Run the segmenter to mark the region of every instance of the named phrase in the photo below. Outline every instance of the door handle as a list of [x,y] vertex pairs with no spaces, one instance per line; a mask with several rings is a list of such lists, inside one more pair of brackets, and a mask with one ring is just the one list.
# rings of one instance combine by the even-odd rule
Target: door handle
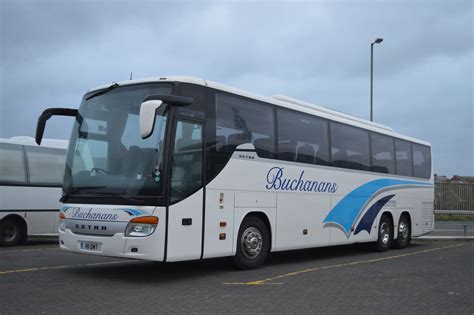
[[192,225],[192,218],[183,218],[182,221],[182,225],[184,226],[188,226]]

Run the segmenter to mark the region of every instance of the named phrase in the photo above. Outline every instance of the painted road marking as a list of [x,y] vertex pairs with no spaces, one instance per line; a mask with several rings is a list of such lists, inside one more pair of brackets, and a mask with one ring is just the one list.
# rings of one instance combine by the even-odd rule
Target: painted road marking
[[93,263],[84,264],[68,265],[54,266],[46,267],[40,267],[21,269],[14,270],[0,271],[0,276],[3,275],[16,273],[20,273],[36,271],[52,270],[57,269],[63,269],[77,267],[84,267],[93,266],[108,265],[113,264],[124,263],[139,262],[137,261],[131,261],[122,260],[118,261],[103,262]]
[[425,236],[417,237],[417,239],[446,239],[455,240],[453,239],[460,240],[467,240],[474,239],[474,236],[464,236],[458,235],[460,236]]
[[0,253],[9,253],[24,252],[41,251],[46,250],[50,250],[54,249],[59,250],[59,247],[52,247],[48,248],[38,248],[30,249],[12,250],[1,250]]
[[[467,245],[464,243],[457,244],[448,246],[440,247],[419,251],[403,254],[385,257],[367,260],[350,262],[341,264],[331,265],[318,267],[300,270],[264,279],[246,282],[228,282],[222,283],[225,285],[266,285],[273,284],[272,280],[273,281],[306,273],[329,269],[331,269],[362,264],[372,263],[382,261],[400,258],[409,256],[431,252],[440,250],[462,246]],[[284,284],[279,282],[278,284]]]

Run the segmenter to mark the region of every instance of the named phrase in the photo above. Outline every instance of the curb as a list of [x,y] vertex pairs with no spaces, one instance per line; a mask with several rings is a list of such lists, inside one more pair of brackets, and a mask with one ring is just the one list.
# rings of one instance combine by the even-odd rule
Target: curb
[[444,240],[448,239],[451,240],[463,240],[474,239],[474,236],[465,236],[467,237],[461,236],[420,236],[422,237],[417,237],[413,239],[422,239],[437,240],[435,239]]

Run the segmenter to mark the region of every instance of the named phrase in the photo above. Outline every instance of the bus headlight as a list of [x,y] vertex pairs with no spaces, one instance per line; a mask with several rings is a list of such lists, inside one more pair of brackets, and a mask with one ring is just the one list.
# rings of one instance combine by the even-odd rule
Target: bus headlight
[[64,213],[60,212],[59,215],[59,230],[62,232],[66,231],[65,230],[65,225],[66,225],[65,221],[66,219]]
[[130,237],[142,237],[151,235],[155,230],[159,221],[159,217],[149,216],[142,216],[144,217],[139,217],[131,220],[128,224],[125,232],[125,236]]

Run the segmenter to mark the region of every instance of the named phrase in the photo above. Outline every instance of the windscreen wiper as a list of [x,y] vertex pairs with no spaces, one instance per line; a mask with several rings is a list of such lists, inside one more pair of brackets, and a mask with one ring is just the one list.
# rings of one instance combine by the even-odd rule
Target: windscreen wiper
[[93,93],[85,98],[86,101],[91,99],[95,97],[106,93],[114,89],[120,85],[116,83],[113,83],[113,84],[106,88],[100,90],[94,93]]

